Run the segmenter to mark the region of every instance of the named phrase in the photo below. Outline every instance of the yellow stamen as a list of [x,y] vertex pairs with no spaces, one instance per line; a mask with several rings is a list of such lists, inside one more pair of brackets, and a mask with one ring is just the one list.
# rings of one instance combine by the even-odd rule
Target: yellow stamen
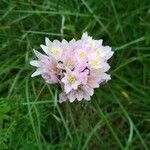
[[92,59],[89,63],[90,63],[90,65],[94,66],[99,64],[101,62],[96,59]]
[[80,51],[79,53],[79,57],[82,58],[86,56],[86,52],[84,51]]
[[53,52],[55,55],[60,55],[61,54],[61,50],[59,49],[54,49]]
[[97,55],[100,56],[104,56],[104,55],[102,51],[103,50],[97,49],[96,52]]
[[68,78],[68,82],[71,84],[75,83],[76,80],[74,75],[70,75]]
[[48,48],[49,51],[51,51],[51,48]]
[[70,68],[72,66],[72,62],[68,60],[68,61],[65,62],[65,66],[68,68]]

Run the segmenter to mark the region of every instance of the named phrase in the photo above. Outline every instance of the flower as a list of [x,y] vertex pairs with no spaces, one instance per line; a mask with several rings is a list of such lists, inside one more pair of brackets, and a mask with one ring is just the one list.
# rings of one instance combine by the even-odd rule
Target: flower
[[56,40],[55,39],[52,43],[48,38],[45,38],[45,41],[46,45],[42,45],[44,44],[40,45],[44,52],[48,55],[53,57],[58,60],[59,60],[59,59],[62,55],[62,50],[60,41]]
[[80,72],[80,68],[77,68],[77,70],[71,71],[72,70],[67,70],[67,74],[66,72],[64,78],[62,78],[61,82],[65,84],[64,85],[65,93],[67,94],[72,90],[77,90],[79,85],[85,84],[87,80],[88,73],[89,71],[87,70]]
[[99,87],[103,83],[105,83],[111,79],[110,75],[106,72],[111,68],[107,61],[112,57],[113,53],[110,46],[103,46],[102,44],[103,40],[96,40],[89,36],[86,31],[82,36],[80,40],[73,39],[69,42],[64,39],[61,41],[56,40],[52,41],[45,37],[45,45],[42,44],[41,47],[46,54],[42,54],[34,49],[34,52],[38,60],[34,60],[30,61],[30,65],[37,67],[36,71],[31,75],[32,77],[36,76],[41,75],[44,80],[50,84],[59,84],[62,90],[62,91],[59,95],[59,103],[66,101],[67,99],[71,102],[76,100],[80,101],[84,99],[89,101],[94,93],[94,89]]

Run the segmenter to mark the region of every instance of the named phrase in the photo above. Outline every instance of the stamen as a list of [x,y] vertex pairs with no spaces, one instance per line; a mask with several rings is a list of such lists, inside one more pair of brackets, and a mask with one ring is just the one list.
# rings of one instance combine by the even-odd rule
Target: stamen
[[76,80],[74,75],[70,75],[68,78],[68,82],[71,84],[73,84]]

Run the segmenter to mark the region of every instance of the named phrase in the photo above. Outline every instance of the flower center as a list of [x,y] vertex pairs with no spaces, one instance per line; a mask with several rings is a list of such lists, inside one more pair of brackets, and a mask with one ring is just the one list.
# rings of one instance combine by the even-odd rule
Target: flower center
[[103,50],[97,49],[96,52],[97,55],[103,57],[104,55],[105,54],[101,51]]
[[75,83],[76,80],[74,75],[70,75],[68,78],[68,82],[71,84]]
[[80,51],[79,53],[79,57],[82,58],[86,56],[86,52],[84,51]]
[[48,48],[48,51],[51,51],[51,48]]
[[69,68],[72,66],[72,62],[68,60],[69,61],[66,61],[65,65],[68,69]]
[[95,66],[93,65],[97,65],[101,62],[96,59],[92,59],[89,63],[91,64],[89,65]]
[[61,50],[59,49],[54,49],[53,52],[55,55],[60,55],[61,54]]

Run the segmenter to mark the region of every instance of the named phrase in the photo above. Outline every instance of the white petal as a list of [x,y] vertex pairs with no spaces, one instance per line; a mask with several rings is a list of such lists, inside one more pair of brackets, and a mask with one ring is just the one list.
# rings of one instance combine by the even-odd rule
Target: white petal
[[78,83],[76,81],[73,85],[72,83],[72,87],[75,91],[78,87]]
[[105,54],[106,60],[110,59],[114,53],[115,52],[111,51],[113,49],[109,46],[104,46],[103,48],[105,52]]
[[67,42],[64,38],[62,41],[62,44],[66,46],[68,44],[68,40]]
[[72,91],[68,94],[68,98],[71,103],[74,101],[76,97],[75,98],[75,94],[74,91]]
[[37,67],[38,67],[42,66],[40,65],[40,61],[32,60],[31,62],[30,60],[30,65]]
[[98,39],[99,45],[102,45],[103,41],[101,38],[99,41]]
[[75,99],[75,97],[71,98],[68,100],[72,103]]
[[102,79],[106,81],[106,82],[110,80],[111,78],[109,74],[104,73],[102,78],[104,78]]
[[107,63],[103,63],[102,65],[104,66],[101,66],[101,69],[104,71],[102,72],[106,72],[110,69],[110,65]]
[[88,86],[90,86],[92,88],[98,88],[99,86],[98,82],[99,82],[100,79],[98,78],[99,79],[93,78],[95,79],[90,79],[89,84],[88,82]]
[[51,47],[52,43],[46,36],[45,40],[46,46]]
[[86,95],[84,92],[84,99],[87,100],[91,100],[90,94],[89,96],[86,92]]
[[76,96],[79,102],[80,101],[83,99],[83,93],[84,92],[80,91],[76,93]]
[[54,46],[60,46],[60,41],[58,40],[54,40],[53,42]]
[[44,45],[41,44],[40,46],[47,55],[48,53],[48,47]]
[[109,53],[106,57],[107,60],[111,58],[114,53],[112,50],[110,53],[109,51]]
[[37,58],[42,59],[43,58],[43,54],[42,54],[36,50],[34,48],[33,50]]
[[69,44],[72,45],[77,41],[73,38],[70,42],[69,40]]
[[65,77],[60,80],[64,83],[67,83],[67,77],[65,75]]
[[91,97],[94,93],[94,92],[93,88],[91,88],[88,86],[84,86],[83,89],[85,92],[86,93],[88,93]]
[[33,77],[40,75],[42,72],[42,70],[40,69],[38,69],[30,76]]
[[67,100],[66,94],[63,92],[59,94],[59,103],[61,103]]
[[67,95],[72,89],[72,87],[68,84],[66,85],[65,86],[65,91]]
[[88,38],[88,33],[86,32],[82,34],[81,40],[84,39]]

